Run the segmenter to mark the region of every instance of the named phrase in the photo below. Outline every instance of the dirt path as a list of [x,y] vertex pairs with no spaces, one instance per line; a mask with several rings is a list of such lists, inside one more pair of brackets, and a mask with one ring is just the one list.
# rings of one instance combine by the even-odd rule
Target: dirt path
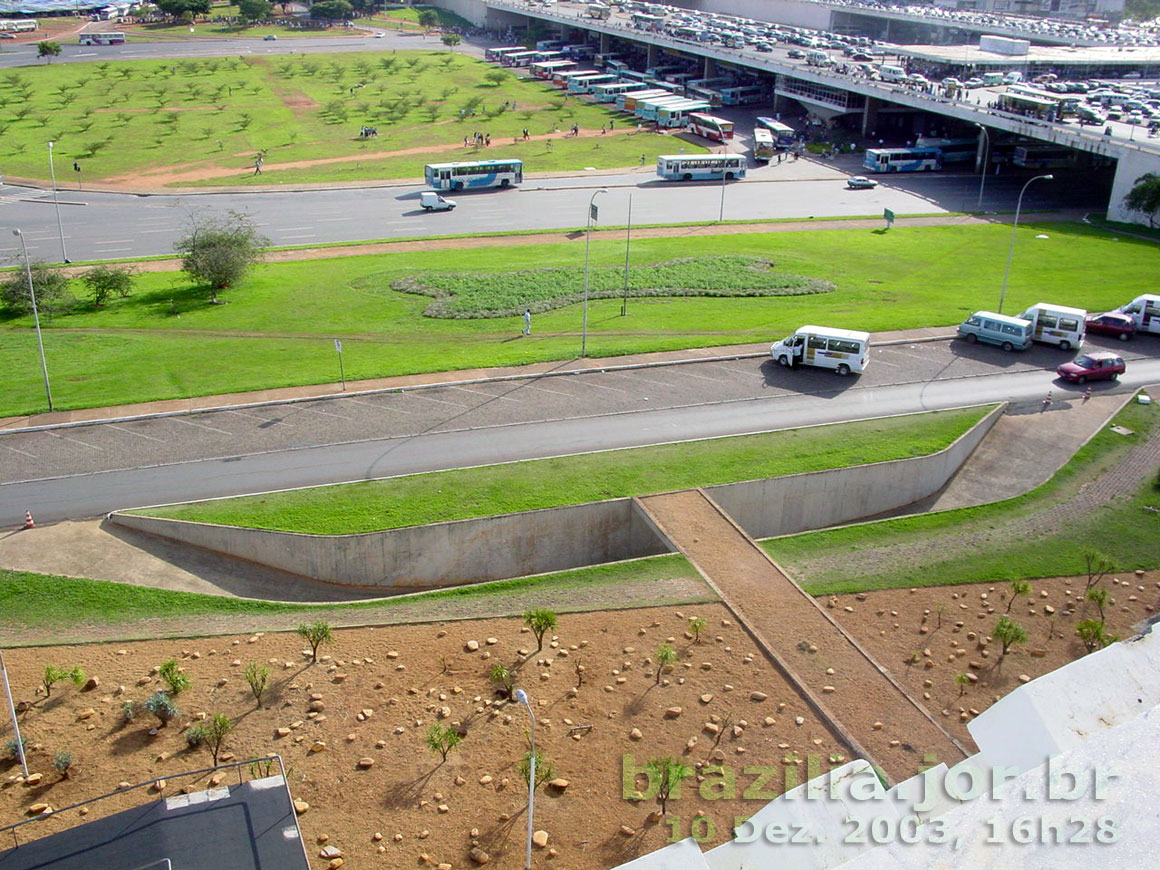
[[865,750],[852,741],[851,749],[858,754],[868,753],[896,782],[910,777],[931,756],[952,765],[967,755],[942,727],[809,596],[777,569],[767,555],[700,490],[687,491],[638,499],[657,527],[698,569],[791,680],[848,735],[857,735]]

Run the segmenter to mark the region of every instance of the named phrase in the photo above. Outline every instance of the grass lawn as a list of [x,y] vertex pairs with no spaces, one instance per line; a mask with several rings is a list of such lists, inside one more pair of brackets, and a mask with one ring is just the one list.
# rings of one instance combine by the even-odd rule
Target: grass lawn
[[[51,633],[43,642],[55,643],[83,622],[84,626],[139,623],[152,625],[169,620],[235,615],[252,616],[255,624],[248,630],[259,630],[263,617],[300,614],[302,621],[342,616],[347,623],[390,621],[392,611],[403,611],[422,604],[487,602],[494,607],[507,605],[507,613],[521,613],[530,603],[554,595],[574,597],[580,601],[606,590],[643,585],[670,578],[697,576],[682,555],[668,555],[586,568],[366,602],[319,605],[298,605],[171,591],[131,585],[0,569],[0,628],[43,629]],[[704,601],[713,599],[706,587]],[[152,630],[142,630],[140,634],[153,636]]]
[[[580,242],[314,260],[262,266],[215,306],[180,273],[147,273],[137,276],[135,294],[96,310],[87,307],[43,321],[45,348],[57,406],[66,409],[338,381],[332,338],[343,338],[347,379],[357,380],[398,374],[571,359],[579,352],[580,305],[574,304],[537,315],[532,338],[515,340],[523,325],[518,317],[449,320],[422,316],[430,297],[390,290],[391,282],[433,270],[454,274],[571,267],[581,288],[584,247]],[[976,309],[993,306],[1010,230],[999,226],[914,228],[882,234],[864,229],[633,240],[633,266],[701,256],[767,257],[781,271],[834,283],[833,292],[804,296],[727,298],[657,297],[630,301],[627,316],[621,317],[619,299],[595,300],[589,308],[589,352],[592,357],[769,340],[810,322],[871,331],[954,324]],[[1009,309],[1046,300],[1104,311],[1149,290],[1160,272],[1160,248],[1134,238],[1112,241],[1104,232],[1078,224],[1020,225],[1020,254],[1008,288]],[[26,414],[42,408],[43,394],[31,317],[0,319],[0,364],[10,375],[0,396],[0,415]],[[597,241],[591,245],[592,267],[616,268],[624,259],[623,241]]]
[[[548,145],[542,139],[510,145],[526,126],[535,137],[577,124],[584,130],[598,130],[615,116],[605,108],[570,99],[558,89],[537,80],[525,80],[505,71],[497,82],[486,77],[503,72],[491,65],[452,51],[381,51],[345,54],[48,64],[0,72],[0,158],[8,175],[36,178],[47,176],[45,141],[54,140],[58,171],[78,160],[88,182],[136,176],[147,171],[179,168],[195,174],[185,182],[246,183],[256,152],[265,151],[263,183],[382,178],[420,178],[425,161],[470,159],[478,150],[462,148],[463,138],[478,130],[492,134],[493,148],[481,150],[489,156],[519,156],[531,171],[636,165],[642,152],[652,159],[670,139],[650,136],[647,149],[636,135],[585,136]],[[357,133],[362,125],[378,127],[378,137],[360,141]],[[344,156],[352,161],[304,166],[287,165]],[[687,142],[689,152],[705,150]]]
[[928,454],[946,447],[991,409],[973,408],[960,410],[635,449],[619,450],[409,476],[379,481],[316,488],[134,512],[145,515],[311,534],[350,534],[502,514],[818,470]]
[[1158,406],[1129,404],[1114,421],[1135,433],[1125,437],[1105,428],[1048,482],[1025,495],[993,504],[865,524],[768,540],[762,546],[795,576],[811,594],[839,594],[874,589],[1038,578],[1082,573],[1085,551],[1092,548],[1106,554],[1118,570],[1147,569],[1159,566],[1156,510],[1160,508],[1160,488],[1155,483],[1156,469],[1150,469],[1145,483],[1135,492],[1126,492],[1089,514],[1064,517],[1047,531],[1022,532],[1019,523],[1055,508],[1115,466],[1132,447],[1148,437],[1160,417]]

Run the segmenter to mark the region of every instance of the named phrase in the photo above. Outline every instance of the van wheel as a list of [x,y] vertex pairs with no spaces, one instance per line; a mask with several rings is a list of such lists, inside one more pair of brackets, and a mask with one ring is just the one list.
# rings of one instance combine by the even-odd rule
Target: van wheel
[[1061,341],[1059,345],[1060,349],[1064,351],[1069,351],[1071,348],[1071,343],[1068,341]]
[[423,206],[423,209],[428,212],[432,211],[433,206]]
[[782,355],[778,357],[777,361],[780,366],[787,367],[789,366],[789,361],[787,355]]
[[836,370],[838,375],[842,376],[846,376],[850,374],[850,367],[845,364],[840,364]]
[[1087,381],[1087,377],[1082,375],[1077,378],[1076,383],[1081,385],[1086,383]]
[[970,333],[965,336],[967,342],[971,344],[975,344],[978,340],[976,334]]
[[510,186],[510,180],[505,178],[500,181],[500,187],[505,189]]
[[1001,347],[1004,351],[1009,352],[1013,351],[1014,347],[1011,342],[1003,342]]

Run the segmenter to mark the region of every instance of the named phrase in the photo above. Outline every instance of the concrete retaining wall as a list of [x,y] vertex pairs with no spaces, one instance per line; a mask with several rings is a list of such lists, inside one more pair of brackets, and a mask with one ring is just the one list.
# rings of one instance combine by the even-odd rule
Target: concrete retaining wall
[[907,505],[936,493],[945,485],[971,454],[1004,412],[1006,406],[1000,406],[942,451],[929,455],[860,466],[805,473],[791,476],[714,486],[704,488],[711,498],[753,538],[760,539],[827,527],[862,519]]
[[630,498],[588,504],[354,535],[312,535],[241,528],[122,514],[109,516],[114,523],[321,581],[378,590],[387,594],[531,575],[670,552],[634,509]]

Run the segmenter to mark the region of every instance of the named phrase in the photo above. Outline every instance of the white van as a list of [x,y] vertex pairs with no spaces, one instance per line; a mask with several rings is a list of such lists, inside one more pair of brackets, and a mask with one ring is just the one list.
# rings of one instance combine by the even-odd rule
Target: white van
[[1044,303],[1038,303],[1020,314],[1018,318],[1032,322],[1032,339],[1041,343],[1054,344],[1063,350],[1081,347],[1085,334],[1085,324],[1087,312],[1081,309]]
[[436,192],[430,191],[425,191],[420,193],[420,204],[423,209],[428,212],[432,211],[451,210],[455,208],[457,204],[454,200],[447,199]]
[[1003,73],[993,72],[983,73],[982,77],[983,85],[989,87],[1003,84],[1005,77]]
[[901,67],[892,65],[883,64],[878,67],[878,72],[881,80],[885,82],[903,82],[907,78],[905,70]]
[[815,50],[811,50],[806,53],[806,63],[811,66],[826,67],[832,66],[835,63],[825,51]]
[[771,358],[782,366],[809,365],[832,369],[843,376],[864,371],[869,361],[870,333],[808,325],[800,328],[793,334],[771,345]]
[[1130,303],[1120,307],[1118,311],[1131,317],[1135,323],[1139,332],[1160,333],[1160,296],[1147,294],[1138,297]]
[[1023,76],[1021,72],[1017,71],[1010,71],[1003,75],[1003,83],[1007,85],[1013,85],[1022,82]]

